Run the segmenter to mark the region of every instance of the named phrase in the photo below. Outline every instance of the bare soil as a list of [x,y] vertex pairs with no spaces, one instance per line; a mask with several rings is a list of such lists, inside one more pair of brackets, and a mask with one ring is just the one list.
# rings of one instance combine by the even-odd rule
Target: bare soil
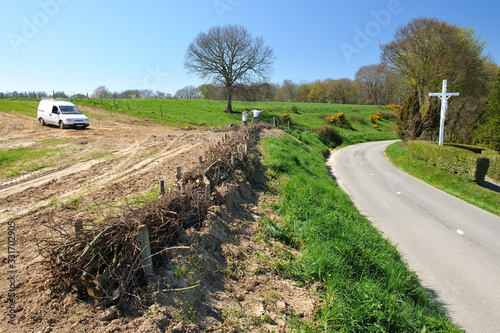
[[[82,108],[96,116],[86,130],[59,129],[38,124],[32,118],[12,113],[0,113],[0,149],[46,146],[52,140],[64,148],[49,158],[51,166],[10,178],[0,177],[0,227],[2,238],[0,242],[0,332],[273,332],[284,332],[290,329],[290,318],[295,317],[314,321],[315,309],[319,304],[320,285],[302,286],[282,276],[276,268],[285,258],[299,255],[296,251],[259,233],[259,221],[262,216],[273,216],[264,203],[274,200],[272,194],[255,191],[243,175],[236,175],[235,181],[218,188],[220,198],[200,228],[185,231],[179,240],[179,245],[187,247],[168,251],[168,266],[155,268],[155,281],[148,286],[138,301],[141,307],[119,308],[112,304],[103,305],[89,295],[83,297],[73,292],[56,293],[45,282],[50,274],[40,263],[41,259],[34,238],[48,232],[46,227],[47,219],[63,224],[71,224],[79,218],[88,224],[108,214],[119,214],[121,208],[140,194],[151,193],[163,179],[167,187],[175,183],[177,166],[184,171],[194,167],[210,146],[221,140],[223,134],[202,128],[185,128],[169,126],[125,116],[118,117],[103,110]],[[280,136],[282,132],[275,130],[264,130],[262,135]],[[8,229],[15,234],[14,246],[9,247]],[[177,290],[193,285],[194,280],[199,286],[182,292]],[[15,312],[10,312],[11,300],[15,301]],[[255,182],[266,182],[262,173]],[[13,247],[16,257],[8,256]]]

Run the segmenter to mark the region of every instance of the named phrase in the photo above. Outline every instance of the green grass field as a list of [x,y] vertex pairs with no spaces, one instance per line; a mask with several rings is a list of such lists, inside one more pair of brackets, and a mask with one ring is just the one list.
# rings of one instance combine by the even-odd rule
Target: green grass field
[[[351,127],[350,129],[335,127],[336,131],[342,136],[344,145],[370,141],[396,139],[394,116],[388,112],[386,107],[380,106],[351,105],[316,103],[249,102],[233,101],[233,109],[236,113],[230,114],[224,112],[226,101],[162,99],[102,99],[102,105],[100,99],[79,99],[71,101],[77,105],[82,105],[99,108],[171,125],[188,126],[224,127],[230,124],[241,124],[241,113],[245,108],[251,110],[255,108],[265,111],[259,115],[260,122],[273,124],[273,118],[288,114],[291,118],[290,124],[281,122],[280,127],[286,130],[290,125],[290,129],[309,133],[319,127],[327,125],[327,118],[337,116],[340,112],[344,113]],[[16,112],[35,117],[38,100],[19,100],[5,99],[0,101],[0,112]],[[374,114],[379,111],[385,115],[379,120],[380,130],[375,130],[369,120],[369,116]],[[91,120],[99,115],[87,112]]]

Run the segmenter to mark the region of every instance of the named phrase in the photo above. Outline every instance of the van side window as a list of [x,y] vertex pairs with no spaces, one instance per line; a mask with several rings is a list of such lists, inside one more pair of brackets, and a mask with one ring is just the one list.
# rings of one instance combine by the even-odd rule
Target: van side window
[[53,106],[52,111],[52,113],[56,113],[57,114],[58,113],[58,109],[57,106]]

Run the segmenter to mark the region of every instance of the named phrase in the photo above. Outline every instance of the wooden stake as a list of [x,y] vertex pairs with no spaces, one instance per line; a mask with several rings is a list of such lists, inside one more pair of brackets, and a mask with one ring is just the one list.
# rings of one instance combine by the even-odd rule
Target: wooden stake
[[161,180],[159,185],[160,187],[160,195],[163,195],[165,193],[164,182],[165,181]]
[[181,167],[177,167],[177,170],[176,177],[178,181],[181,179]]
[[210,184],[206,184],[205,192],[207,197],[210,198],[210,190],[211,192]]
[[77,219],[75,222],[74,227],[75,225],[75,231],[76,237],[80,237],[82,235],[83,227],[83,223],[81,219]]
[[154,276],[153,264],[152,262],[150,245],[149,236],[149,232],[146,225],[142,225],[138,227],[138,232],[139,246],[141,253],[142,265],[144,270],[145,276],[148,281]]

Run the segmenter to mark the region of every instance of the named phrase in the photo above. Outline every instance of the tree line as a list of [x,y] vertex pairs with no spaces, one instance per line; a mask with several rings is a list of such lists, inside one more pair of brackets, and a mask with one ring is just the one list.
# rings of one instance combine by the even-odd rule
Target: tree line
[[[492,129],[488,133],[500,132],[498,125],[498,111],[490,105],[485,113],[499,68],[489,55],[482,54],[487,42],[472,28],[463,27],[445,21],[423,17],[413,19],[396,30],[393,40],[380,46],[381,51],[379,63],[362,66],[356,73],[354,78],[327,79],[298,83],[288,80],[274,84],[268,82],[268,74],[275,59],[272,48],[266,45],[261,37],[253,38],[243,26],[229,25],[214,27],[197,35],[186,51],[184,65],[188,73],[192,73],[209,82],[198,87],[188,86],[179,90],[173,95],[151,90],[129,90],[111,93],[105,86],[98,87],[90,97],[97,98],[198,98],[214,100],[227,100],[226,112],[232,112],[231,100],[252,101],[304,102],[379,105],[395,105],[394,109],[398,115],[398,135],[405,141],[415,139],[436,140],[438,134],[440,105],[437,98],[431,99],[429,92],[440,92],[442,81],[447,80],[450,91],[460,92],[460,96],[453,99],[447,112],[445,134],[445,141],[468,143],[472,142],[479,126]],[[89,97],[81,94],[72,95],[77,98]],[[482,134],[483,139],[490,136]]]

